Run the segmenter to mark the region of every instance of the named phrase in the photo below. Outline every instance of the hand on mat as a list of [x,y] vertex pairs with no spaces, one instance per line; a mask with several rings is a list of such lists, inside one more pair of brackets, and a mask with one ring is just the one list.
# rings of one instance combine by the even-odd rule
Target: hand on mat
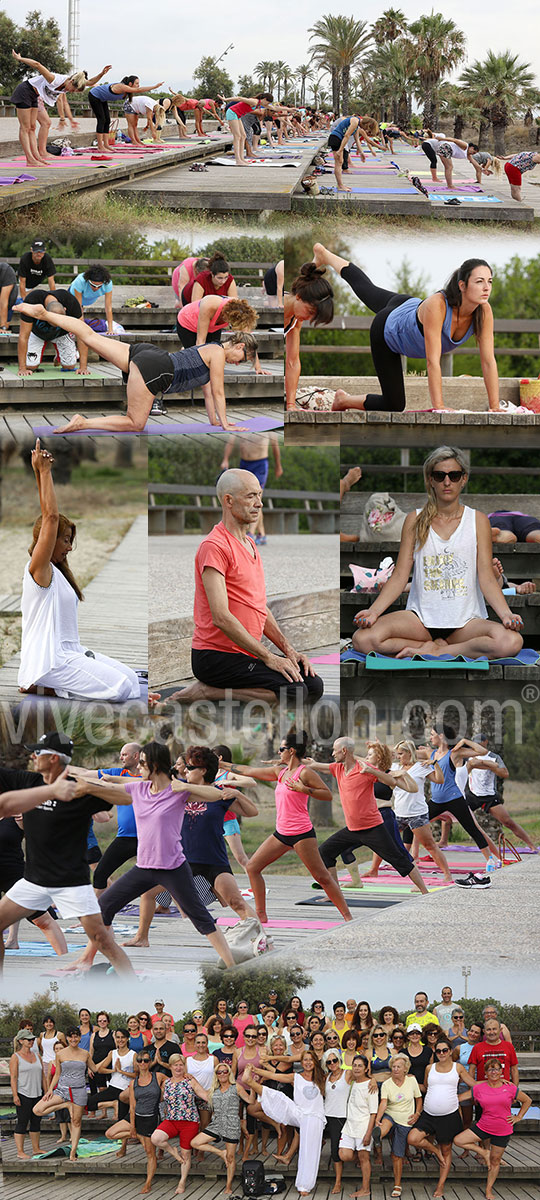
[[266,664],[270,669],[282,674],[290,682],[301,682],[301,674],[296,664],[290,658],[281,656],[274,654],[270,654],[268,659],[266,660]]
[[504,627],[508,629],[516,630],[520,630],[523,626],[523,621],[521,617],[516,614],[512,614],[508,617],[505,617],[502,622]]
[[92,372],[87,368],[83,370],[82,368],[78,368],[76,372],[77,376],[89,376]]
[[353,622],[361,628],[371,628],[378,618],[378,614],[373,614],[371,610],[361,611],[356,614]]
[[19,369],[18,374],[19,377],[31,377],[33,373],[33,371],[29,369],[25,368],[23,369]]

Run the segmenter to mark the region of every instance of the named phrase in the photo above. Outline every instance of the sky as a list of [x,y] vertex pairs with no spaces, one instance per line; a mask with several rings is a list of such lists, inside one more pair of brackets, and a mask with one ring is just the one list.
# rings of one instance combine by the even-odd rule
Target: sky
[[403,230],[384,229],[384,239],[377,238],[347,239],[348,253],[355,264],[359,266],[380,286],[391,289],[395,287],[395,270],[407,258],[414,278],[421,275],[425,278],[428,288],[436,290],[442,287],[455,269],[469,257],[484,258],[490,265],[494,273],[516,255],[526,261],[540,254],[540,237],[503,231],[499,228],[472,231],[450,230],[446,224],[443,239],[437,231],[427,234],[408,231],[404,240]]
[[[231,18],[231,6],[209,0],[201,5],[179,7],[176,0],[160,0],[158,20],[149,21],[147,0],[130,0],[129,4],[111,5],[108,0],[80,0],[80,65],[94,75],[107,61],[113,62],[112,82],[126,74],[138,73],[144,86],[162,81],[188,91],[193,82],[193,70],[204,55],[220,56],[230,44],[234,44],[223,61],[235,84],[239,74],[250,73],[259,60],[284,60],[294,69],[309,59],[309,27],[327,13],[351,15],[354,5],[324,0],[296,0],[293,7],[288,0],[274,0],[269,9],[258,9],[248,0],[236,0]],[[521,0],[511,19],[506,0],[479,0],[474,6],[467,0],[454,0],[451,12],[453,21],[467,36],[467,62],[483,59],[488,49],[498,52],[508,49],[527,63],[534,58],[533,48],[540,42],[540,11],[537,0]],[[46,16],[55,16],[67,38],[67,0],[37,0],[36,7]],[[410,22],[432,10],[448,12],[445,7],[430,0],[414,3],[405,0],[399,6]],[[382,0],[365,0],[360,15],[369,25],[390,5]],[[1,7],[14,21],[21,22],[22,0],[5,0]]]

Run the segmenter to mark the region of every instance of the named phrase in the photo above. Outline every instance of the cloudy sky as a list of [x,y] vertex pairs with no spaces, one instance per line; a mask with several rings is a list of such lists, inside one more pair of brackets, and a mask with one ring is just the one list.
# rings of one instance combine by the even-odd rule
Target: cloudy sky
[[[171,0],[161,0],[157,10],[150,10],[145,0],[137,0],[111,5],[108,0],[80,0],[81,16],[80,58],[78,64],[93,73],[108,61],[113,63],[112,80],[121,78],[124,74],[139,73],[143,84],[152,84],[164,79],[167,84],[188,89],[193,82],[193,71],[204,54],[219,57],[230,43],[235,43],[224,62],[235,83],[239,74],[249,73],[259,60],[285,60],[294,69],[309,60],[309,28],[314,21],[329,13],[348,15],[355,10],[353,5],[327,0],[276,0],[268,7],[261,7],[245,0],[229,5],[210,0],[191,6],[180,6]],[[498,52],[508,49],[527,62],[534,58],[533,48],[539,44],[540,20],[537,0],[520,0],[512,21],[506,0],[478,0],[474,6],[467,0],[454,0],[451,17],[467,37],[468,62],[483,58],[488,49]],[[37,0],[37,6],[45,16],[54,16],[59,20],[65,39],[67,35],[67,0]],[[444,6],[426,1],[415,3],[405,0],[401,7],[410,22],[433,9],[440,11]],[[362,7],[362,19],[372,24],[390,4],[367,0]],[[4,0],[2,8],[13,20],[21,22],[21,0]]]

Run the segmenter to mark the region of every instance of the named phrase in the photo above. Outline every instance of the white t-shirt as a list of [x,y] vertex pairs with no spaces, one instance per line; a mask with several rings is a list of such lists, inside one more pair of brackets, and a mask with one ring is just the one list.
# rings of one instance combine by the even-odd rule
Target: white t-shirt
[[70,76],[66,74],[55,74],[52,81],[48,82],[41,74],[29,78],[29,82],[39,95],[45,104],[51,106],[55,105],[63,84]]
[[347,1108],[347,1100],[349,1095],[350,1087],[346,1080],[346,1072],[341,1072],[340,1076],[336,1081],[332,1082],[328,1079],[326,1080],[324,1102],[324,1111],[326,1117],[345,1117]]
[[[497,789],[497,777],[492,771],[487,769],[475,768],[470,772],[469,779],[469,787],[475,796],[484,796],[496,794]],[[502,758],[494,752],[489,752],[482,756],[482,761],[490,761],[499,766],[504,766]]]
[[133,95],[128,98],[128,102],[134,113],[141,115],[146,115],[146,110],[149,109],[153,111],[156,101],[149,96],[141,95],[135,96]]
[[418,785],[418,792],[407,792],[402,788],[396,787],[393,794],[394,804],[394,811],[397,817],[405,818],[425,815],[428,811],[424,793],[424,782],[426,778],[433,770],[433,764],[417,761],[411,767],[407,768],[407,772]]

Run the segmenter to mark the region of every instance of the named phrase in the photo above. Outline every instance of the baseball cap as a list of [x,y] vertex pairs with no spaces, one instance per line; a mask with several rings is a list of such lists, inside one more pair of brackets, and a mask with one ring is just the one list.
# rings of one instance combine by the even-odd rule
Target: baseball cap
[[25,1029],[19,1030],[15,1036],[15,1041],[28,1040],[35,1040],[35,1034],[28,1029],[26,1027]]
[[410,1033],[412,1031],[417,1031],[422,1032],[422,1026],[417,1023],[412,1023],[407,1027],[407,1031]]
[[43,734],[37,743],[24,746],[31,752],[46,752],[60,754],[71,759],[74,747],[73,742],[67,735],[58,731],[51,731],[53,732]]
[[45,252],[46,248],[45,242],[41,239],[35,238],[31,246],[31,250],[39,252]]

